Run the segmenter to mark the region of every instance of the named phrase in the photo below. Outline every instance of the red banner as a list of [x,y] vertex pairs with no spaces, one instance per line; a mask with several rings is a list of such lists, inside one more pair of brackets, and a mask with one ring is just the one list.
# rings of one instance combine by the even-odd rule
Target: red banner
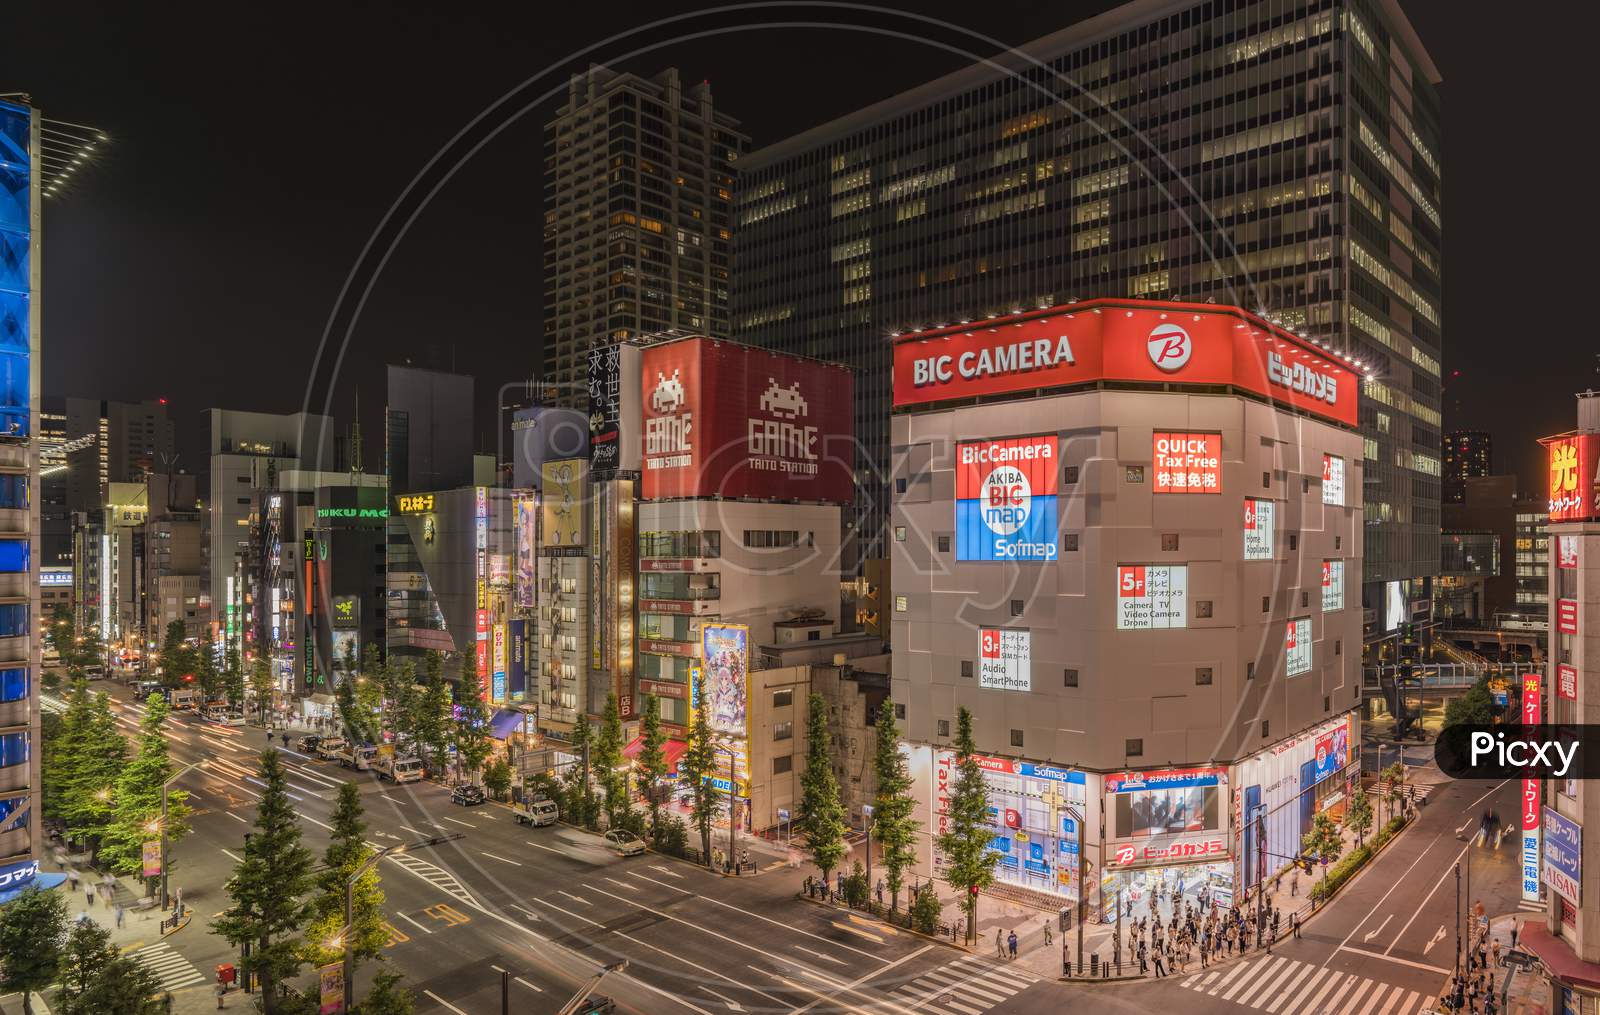
[[1557,664],[1557,693],[1559,697],[1568,700],[1576,701],[1577,697],[1576,690],[1577,672],[1574,667],[1564,664]]
[[1595,482],[1597,471],[1597,458],[1600,454],[1600,436],[1584,433],[1542,440],[1548,451],[1548,516],[1550,521],[1571,521],[1596,518]]
[[1096,300],[1061,308],[900,336],[894,350],[894,403],[897,407],[1113,380],[1162,384],[1237,387],[1287,406],[1352,426],[1357,425],[1358,374],[1328,353],[1236,307],[1119,300]]
[[1578,634],[1578,604],[1575,600],[1565,599],[1558,599],[1557,606],[1557,625],[1559,633]]
[[[1541,824],[1540,807],[1540,782],[1536,779],[1528,779],[1523,782],[1521,809],[1521,827],[1525,832],[1539,829]],[[1538,725],[1541,721],[1540,678],[1533,674],[1525,674],[1522,679],[1522,723],[1529,726]]]

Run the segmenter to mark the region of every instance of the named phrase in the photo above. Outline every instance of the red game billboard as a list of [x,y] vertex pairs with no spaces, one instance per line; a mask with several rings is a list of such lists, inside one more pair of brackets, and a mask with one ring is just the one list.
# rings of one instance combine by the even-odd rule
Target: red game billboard
[[818,501],[845,504],[854,501],[854,377],[844,367],[705,338],[691,338],[645,348],[642,354],[642,399],[644,439],[641,498],[645,500],[709,497]]
[[1181,304],[1118,300],[1096,300],[1059,308],[898,337],[894,350],[894,406],[905,407],[980,396],[1091,383],[1105,380],[1236,387],[1299,410],[1355,427],[1360,376],[1334,355],[1237,308],[1205,304]]

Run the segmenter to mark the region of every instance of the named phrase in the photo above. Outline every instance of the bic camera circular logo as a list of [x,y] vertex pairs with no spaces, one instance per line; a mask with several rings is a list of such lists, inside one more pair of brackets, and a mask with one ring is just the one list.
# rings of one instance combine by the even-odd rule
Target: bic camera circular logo
[[1015,533],[1026,524],[1031,510],[1031,486],[1025,473],[1014,466],[1001,464],[995,467],[983,480],[980,492],[981,502],[984,506],[984,522],[995,535],[1007,536]]
[[1193,347],[1190,335],[1180,326],[1172,322],[1159,325],[1151,331],[1147,340],[1147,350],[1152,363],[1160,370],[1170,373],[1178,371],[1190,361]]

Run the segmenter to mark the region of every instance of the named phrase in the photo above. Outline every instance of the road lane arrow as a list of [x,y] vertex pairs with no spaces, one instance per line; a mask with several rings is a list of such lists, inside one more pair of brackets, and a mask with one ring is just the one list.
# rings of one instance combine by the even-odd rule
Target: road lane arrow
[[1424,947],[1423,952],[1426,955],[1432,947],[1444,938],[1446,934],[1445,926],[1441,925],[1432,938]]
[[1378,928],[1364,935],[1363,940],[1364,943],[1369,942],[1382,931],[1387,924],[1392,918],[1393,914],[1388,914]]
[[736,1013],[745,1011],[738,1002],[723,995],[701,984],[699,988],[724,1002],[729,1010]]

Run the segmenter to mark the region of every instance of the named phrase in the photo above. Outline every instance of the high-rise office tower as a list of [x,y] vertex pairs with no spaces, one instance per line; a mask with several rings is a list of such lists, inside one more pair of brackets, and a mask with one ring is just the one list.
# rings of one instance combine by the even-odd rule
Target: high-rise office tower
[[1464,481],[1469,478],[1488,476],[1492,474],[1492,443],[1490,434],[1482,431],[1457,430],[1443,436],[1443,497],[1446,503],[1462,503],[1465,495]]
[[1439,74],[1395,0],[1238,3],[1137,1],[966,69],[762,149],[741,160],[732,320],[735,339],[848,364],[856,368],[862,470],[859,558],[885,558],[893,333],[1101,296],[1199,300],[1244,306],[1363,364],[1360,424],[1366,439],[1364,597],[1386,581],[1414,582],[1416,601],[1439,562],[1441,288]]
[[589,348],[659,331],[727,338],[733,195],[737,161],[749,145],[736,120],[714,108],[709,81],[684,88],[675,68],[647,79],[597,66],[571,78],[567,100],[546,128],[544,370],[549,404],[585,409]]
[[44,566],[71,566],[71,520],[75,512],[96,512],[104,506],[108,483],[139,483],[149,475],[176,471],[175,427],[164,399],[150,399],[134,403],[85,398],[52,396],[41,399],[41,529]]
[[387,367],[387,385],[385,449],[386,472],[392,493],[445,490],[470,485],[473,479],[473,418],[474,378],[465,375],[392,364]]

